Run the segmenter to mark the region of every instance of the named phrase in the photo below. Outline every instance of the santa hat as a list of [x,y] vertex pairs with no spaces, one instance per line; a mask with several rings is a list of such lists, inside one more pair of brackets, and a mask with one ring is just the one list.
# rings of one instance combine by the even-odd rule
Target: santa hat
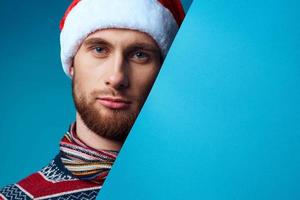
[[185,14],[180,0],[73,0],[72,4],[68,8],[60,24],[61,33],[60,37],[61,49],[61,59],[64,71],[69,76],[69,68],[72,64],[73,58],[84,39],[90,34],[100,29],[113,28],[120,28],[136,30],[146,33],[154,39],[158,45],[164,58],[183,20]]

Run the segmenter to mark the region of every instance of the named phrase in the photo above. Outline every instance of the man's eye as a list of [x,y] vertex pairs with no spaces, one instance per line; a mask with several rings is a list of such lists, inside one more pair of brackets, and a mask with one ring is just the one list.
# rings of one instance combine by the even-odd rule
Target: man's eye
[[92,53],[95,57],[101,57],[99,58],[107,56],[108,52],[108,49],[106,47],[98,46],[93,46],[95,47],[91,47],[90,49]]
[[147,53],[140,51],[136,51],[135,53],[134,51],[132,58],[133,56],[133,59],[138,61],[140,62],[144,62],[148,61],[149,57],[150,57]]
[[94,50],[96,53],[104,53],[105,52],[105,48],[101,47],[95,47]]
[[142,52],[136,52],[135,55],[136,57],[141,58],[142,58],[146,57],[146,54]]

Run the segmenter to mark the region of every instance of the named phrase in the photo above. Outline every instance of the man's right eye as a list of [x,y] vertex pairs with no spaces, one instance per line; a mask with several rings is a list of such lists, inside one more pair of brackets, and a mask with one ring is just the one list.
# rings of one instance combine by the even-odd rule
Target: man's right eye
[[96,47],[95,50],[97,53],[103,53],[104,49],[103,47]]
[[108,51],[107,48],[99,46],[95,46],[97,47],[94,47],[93,46],[92,51],[94,55],[99,57],[100,55],[100,57],[103,56],[107,55]]

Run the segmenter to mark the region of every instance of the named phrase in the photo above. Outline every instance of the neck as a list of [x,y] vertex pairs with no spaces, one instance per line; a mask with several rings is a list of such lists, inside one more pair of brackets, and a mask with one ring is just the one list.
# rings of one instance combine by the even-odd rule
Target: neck
[[87,145],[97,150],[111,150],[118,151],[121,149],[122,145],[122,143],[117,141],[111,140],[103,137],[90,130],[85,124],[78,113],[76,113],[76,130],[78,138]]

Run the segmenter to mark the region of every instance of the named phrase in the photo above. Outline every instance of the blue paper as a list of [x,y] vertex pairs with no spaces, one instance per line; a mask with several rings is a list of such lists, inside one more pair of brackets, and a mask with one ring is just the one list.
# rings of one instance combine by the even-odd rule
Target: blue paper
[[177,200],[187,199],[224,200],[242,199],[247,200],[300,200],[300,155],[300,63],[299,59],[300,45],[299,2],[289,0],[257,1],[206,1],[194,0],[186,19],[166,59],[155,85],[102,190],[98,199],[105,200],[127,199],[134,200],[164,200],[168,199]]

